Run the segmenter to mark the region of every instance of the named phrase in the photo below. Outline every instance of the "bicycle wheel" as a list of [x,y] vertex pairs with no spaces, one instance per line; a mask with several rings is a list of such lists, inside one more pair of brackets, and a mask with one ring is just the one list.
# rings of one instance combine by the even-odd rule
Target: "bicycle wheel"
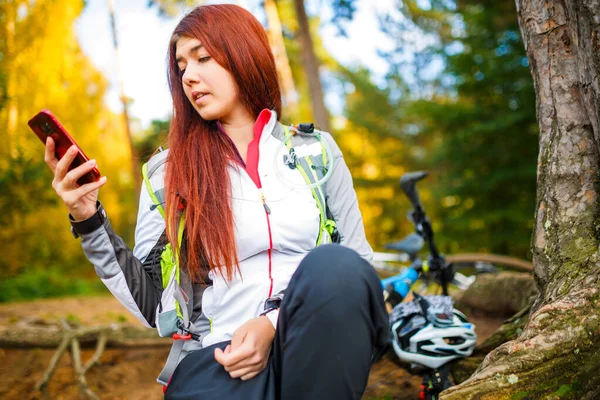
[[486,267],[493,266],[501,270],[505,270],[519,272],[533,272],[533,266],[531,262],[516,257],[493,254],[485,253],[462,253],[445,256],[447,261],[453,263],[455,271],[460,271],[464,273],[471,271],[473,273],[497,272],[495,271],[487,270]]

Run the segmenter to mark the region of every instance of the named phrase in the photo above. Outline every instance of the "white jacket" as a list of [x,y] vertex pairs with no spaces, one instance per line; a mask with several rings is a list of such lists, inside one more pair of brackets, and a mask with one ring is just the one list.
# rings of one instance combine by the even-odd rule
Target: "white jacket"
[[[185,345],[189,347],[206,346],[230,339],[234,331],[245,322],[260,315],[267,299],[285,289],[300,262],[316,244],[319,231],[319,210],[310,189],[293,187],[306,184],[298,169],[289,169],[282,161],[287,149],[282,145],[283,129],[274,111],[264,110],[257,120],[258,160],[257,170],[249,171],[251,165],[245,167],[232,162],[229,168],[235,231],[235,238],[240,272],[230,282],[214,270],[208,273],[213,285],[207,287],[190,283],[183,266],[181,287],[191,296],[190,311],[197,331],[202,333],[200,343]],[[88,258],[94,265],[97,273],[109,289],[129,311],[148,327],[155,327],[162,306],[160,302],[162,286],[160,282],[160,270],[156,271],[156,258],[165,243],[165,221],[154,206],[147,189],[142,187],[135,236],[135,246],[132,253],[112,229],[100,204],[97,214],[88,220],[73,224],[73,231],[82,237],[82,246]],[[336,222],[341,238],[341,244],[352,248],[368,261],[372,259],[372,250],[366,240],[351,176],[338,147],[329,134],[324,134],[334,153],[334,171],[325,185],[328,206]],[[277,161],[284,180],[293,185],[286,185],[275,171]],[[277,311],[266,314],[276,326]]]

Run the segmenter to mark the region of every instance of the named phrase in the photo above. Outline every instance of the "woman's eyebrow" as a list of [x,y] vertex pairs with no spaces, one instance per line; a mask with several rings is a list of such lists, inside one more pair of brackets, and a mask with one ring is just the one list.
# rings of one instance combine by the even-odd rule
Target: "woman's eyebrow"
[[[190,49],[189,54],[192,54],[196,52],[202,48],[204,46],[201,44],[199,44]],[[176,59],[177,64],[178,63],[183,60],[183,58],[182,56],[178,56]]]

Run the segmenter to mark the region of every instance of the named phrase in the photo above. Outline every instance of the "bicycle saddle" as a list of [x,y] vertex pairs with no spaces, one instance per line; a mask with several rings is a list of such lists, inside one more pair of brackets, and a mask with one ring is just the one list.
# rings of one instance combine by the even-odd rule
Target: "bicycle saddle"
[[423,248],[425,241],[418,233],[412,233],[403,239],[399,241],[389,243],[384,246],[386,249],[398,251],[408,253],[411,259],[415,257],[419,251]]

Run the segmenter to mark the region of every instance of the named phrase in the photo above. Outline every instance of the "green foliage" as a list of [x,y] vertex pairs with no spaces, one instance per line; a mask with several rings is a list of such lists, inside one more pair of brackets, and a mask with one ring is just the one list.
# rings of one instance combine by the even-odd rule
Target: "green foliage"
[[[346,114],[348,121],[344,130],[340,131],[337,140],[344,152],[344,157],[353,175],[355,186],[359,195],[362,214],[365,221],[367,236],[372,246],[379,250],[386,243],[395,239],[411,229],[405,217],[409,203],[403,198],[398,183],[401,175],[411,169],[412,162],[409,149],[404,142],[404,124],[400,123],[406,116],[400,100],[392,100],[394,88],[391,84],[382,89],[373,83],[369,72],[363,68],[352,69],[342,68],[338,74],[347,89],[346,98]],[[409,96],[408,90],[402,82],[397,81],[397,90],[402,92],[403,96]]]
[[51,173],[43,159],[33,159],[25,156],[19,151],[16,157],[12,159],[12,163],[10,169],[0,170],[0,191],[3,195],[0,199],[0,209],[11,211],[0,214],[0,227],[7,228],[16,223],[19,215],[33,212],[41,205],[54,205],[58,204],[58,199],[48,183],[52,180]]
[[[52,187],[52,173],[44,162],[44,146],[27,126],[27,121],[43,108],[51,110],[88,155],[96,159],[101,173],[109,177],[108,183],[100,192],[100,198],[111,217],[112,226],[128,240],[135,217],[133,182],[130,170],[131,157],[121,117],[113,114],[104,106],[103,101],[107,83],[103,76],[94,68],[79,46],[74,31],[74,22],[81,12],[84,3],[80,0],[39,0],[35,2],[16,0],[0,3],[0,16],[4,36],[0,43],[0,122],[3,144],[0,148],[0,204],[3,210],[0,220],[0,240],[3,250],[0,254],[1,301],[79,293],[98,290],[102,285],[84,255],[79,241],[74,239],[71,233],[66,209]],[[53,23],[48,25],[48,15],[52,15]]]
[[[535,202],[536,162],[538,149],[534,90],[519,32],[514,4],[507,2],[492,3],[473,0],[462,2],[439,0],[421,1],[407,0],[399,4],[397,11],[382,18],[384,31],[398,40],[397,48],[385,57],[391,65],[386,87],[381,89],[371,83],[365,71],[346,71],[345,77],[352,83],[353,92],[347,96],[347,116],[352,123],[367,129],[376,142],[387,136],[398,137],[404,146],[379,146],[382,167],[387,168],[401,161],[407,170],[428,169],[432,176],[419,185],[425,206],[433,221],[441,247],[446,252],[471,251],[487,251],[528,257]],[[416,31],[428,46],[417,54],[409,65],[405,64],[408,32]],[[444,67],[439,74],[427,77],[426,69],[433,63],[439,63]],[[391,210],[386,209],[377,222],[380,229],[388,226],[384,221]],[[395,196],[394,204],[409,204],[403,196]],[[410,83],[404,80],[410,74]]]
[[139,156],[142,163],[145,163],[156,151],[159,147],[168,148],[167,139],[170,124],[170,120],[153,120],[149,128],[144,131],[141,135],[136,136],[134,145],[137,153]]
[[194,7],[200,5],[201,1],[195,0],[148,0],[148,7],[156,7],[160,16],[167,17],[172,17],[178,14],[183,10],[191,11]]
[[38,298],[58,297],[72,295],[79,295],[101,293],[107,293],[107,289],[97,277],[81,276],[81,274],[71,275],[65,270],[64,266],[53,265],[43,269],[32,269],[13,277],[1,280],[0,283],[0,302],[8,302],[26,300]]
[[535,205],[536,166],[538,142],[535,108],[535,93],[519,31],[514,4],[504,2],[485,5],[481,2],[471,1],[457,7],[465,28],[451,39],[460,41],[464,50],[454,54],[443,46],[440,53],[446,61],[444,75],[455,82],[456,98],[449,100],[431,101],[423,107],[427,126],[422,132],[440,136],[440,144],[434,148],[430,160],[431,167],[441,166],[443,173],[443,183],[436,188],[436,197],[442,200],[445,210],[443,230],[451,247],[465,246],[458,243],[464,241],[468,250],[486,249],[494,252],[529,257],[529,248]]

